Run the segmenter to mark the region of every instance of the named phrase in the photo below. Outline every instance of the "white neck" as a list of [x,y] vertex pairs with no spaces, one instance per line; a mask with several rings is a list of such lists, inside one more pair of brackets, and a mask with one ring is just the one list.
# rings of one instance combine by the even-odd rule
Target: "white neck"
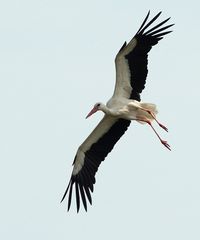
[[106,105],[102,104],[101,105],[100,110],[104,112],[105,114],[113,116],[118,116],[118,112],[114,110],[107,107]]

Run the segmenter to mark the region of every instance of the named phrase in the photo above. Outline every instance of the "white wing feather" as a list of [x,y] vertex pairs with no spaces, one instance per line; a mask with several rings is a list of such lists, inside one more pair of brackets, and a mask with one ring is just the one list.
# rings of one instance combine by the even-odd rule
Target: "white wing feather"
[[115,88],[113,96],[113,98],[118,98],[120,97],[125,98],[129,98],[130,94],[131,94],[132,88],[130,84],[130,72],[128,62],[128,60],[124,57],[135,48],[137,44],[137,42],[136,38],[134,38],[118,53],[115,59],[116,73],[116,81]]

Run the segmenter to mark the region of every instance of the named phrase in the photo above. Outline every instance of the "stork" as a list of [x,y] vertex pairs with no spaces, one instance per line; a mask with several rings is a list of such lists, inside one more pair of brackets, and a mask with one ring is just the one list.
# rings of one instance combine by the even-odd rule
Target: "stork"
[[160,12],[147,23],[151,11],[149,11],[138,31],[128,44],[125,42],[119,51],[115,58],[116,74],[116,82],[113,96],[111,98],[106,105],[100,102],[96,103],[86,118],[98,111],[104,111],[104,116],[97,126],[87,138],[79,147],[75,156],[73,164],[73,171],[69,183],[61,201],[62,202],[68,193],[68,210],[70,209],[72,198],[73,187],[75,186],[75,191],[77,212],[79,211],[81,199],[86,212],[88,202],[92,204],[91,192],[93,192],[93,186],[95,183],[95,175],[101,162],[105,159],[108,154],[113,148],[116,143],[126,131],[132,120],[134,120],[140,123],[149,125],[155,133],[162,145],[168,149],[171,150],[170,146],[167,141],[163,140],[157,132],[152,124],[154,120],[164,131],[168,131],[167,127],[158,121],[156,117],[157,109],[155,104],[140,102],[140,95],[145,86],[147,74],[148,54],[152,47],[158,43],[164,36],[173,31],[164,31],[175,24],[163,25],[171,18],[168,18],[153,27],[149,28],[156,20],[160,16],[161,12]]

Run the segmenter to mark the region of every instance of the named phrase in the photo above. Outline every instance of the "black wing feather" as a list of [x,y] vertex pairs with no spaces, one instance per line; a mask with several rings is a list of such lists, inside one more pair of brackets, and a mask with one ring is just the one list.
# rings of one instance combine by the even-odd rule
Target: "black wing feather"
[[83,185],[81,184],[79,184],[80,191],[83,204],[86,211],[87,211],[87,203],[84,190],[83,187]]
[[[68,206],[68,210],[70,209],[72,196],[72,189],[75,182],[76,201],[77,209],[77,213],[80,208],[80,196],[85,209],[87,212],[87,200],[92,204],[91,192],[93,192],[93,186],[95,183],[95,175],[101,162],[105,159],[108,154],[112,149],[116,143],[125,132],[130,124],[130,121],[122,119],[120,119],[115,122],[105,134],[95,143],[93,143],[89,150],[85,152],[84,164],[81,170],[75,176],[72,174],[69,185],[68,186],[61,201],[63,201],[69,189]],[[87,199],[86,198],[87,195]]]
[[76,179],[75,183],[76,195],[77,212],[78,212],[80,208],[80,198],[79,193],[78,182]]
[[87,196],[87,198],[90,204],[92,205],[92,200],[90,192],[88,187],[86,186],[84,186],[85,192]]
[[138,34],[143,34],[146,29],[159,17],[162,12],[159,12],[153,19],[149,21],[149,23],[144,26],[139,32],[136,33]]
[[145,32],[146,35],[151,33],[152,32],[156,29],[158,29],[158,31],[161,31],[173,25],[173,24],[165,26],[166,27],[160,28],[158,27],[160,27],[170,19],[171,18],[169,18],[165,20],[155,26],[149,30]]
[[[70,209],[72,196],[72,192],[73,184],[74,183],[71,179],[70,184],[69,196],[68,201],[68,211]],[[67,188],[65,195],[64,195],[62,200],[63,200],[68,190]]]
[[150,14],[150,10],[149,9],[148,13],[140,27],[137,33],[138,35],[139,32],[143,27],[147,21]]
[[135,36],[136,40],[137,40],[137,44],[135,48],[124,57],[128,60],[128,63],[131,77],[130,81],[132,89],[131,93],[130,98],[139,101],[141,100],[140,95],[140,94],[144,88],[145,87],[146,79],[148,72],[147,66],[148,64],[148,52],[151,50],[152,46],[153,46],[157,44],[159,40],[161,40],[163,36],[171,32],[171,31],[162,32],[165,30],[174,25],[175,24],[172,24],[165,26],[161,28],[160,27],[167,22],[170,18],[168,18],[150,29],[146,31],[149,26],[156,21],[156,19],[160,16],[161,12],[159,12],[156,16],[145,25],[149,15],[149,12],[144,22],[140,28]]

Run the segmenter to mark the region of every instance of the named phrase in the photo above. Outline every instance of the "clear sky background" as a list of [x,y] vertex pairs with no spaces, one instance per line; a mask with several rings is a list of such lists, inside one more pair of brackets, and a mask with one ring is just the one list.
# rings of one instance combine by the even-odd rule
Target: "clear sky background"
[[[33,1],[21,0],[9,0],[0,2],[0,177],[0,238],[6,240],[14,239],[27,240],[79,239],[96,240],[108,239],[167,240],[175,240],[200,239],[200,186],[199,127],[199,84],[200,17],[199,13],[200,5],[199,1],[135,1],[131,0],[115,1],[103,0],[99,1],[37,0]],[[86,115],[96,101],[106,102],[113,93],[115,78],[114,57],[125,40],[131,40],[150,8],[152,17],[162,9],[161,21],[171,16],[170,23],[175,23],[173,34],[167,35],[149,54],[149,72],[146,87],[142,95],[142,101],[157,103],[159,110],[159,119],[169,127],[169,134],[159,129],[160,134],[171,144],[171,153],[161,145],[153,132],[148,126],[133,122],[126,134],[120,140],[111,153],[101,165],[96,176],[97,180],[93,196],[93,205],[86,214],[83,209],[77,215],[74,203],[71,210],[67,212],[67,202],[59,203],[70,178],[73,159],[77,148],[88,135],[102,117],[102,113],[98,113],[90,119],[85,120]]]

